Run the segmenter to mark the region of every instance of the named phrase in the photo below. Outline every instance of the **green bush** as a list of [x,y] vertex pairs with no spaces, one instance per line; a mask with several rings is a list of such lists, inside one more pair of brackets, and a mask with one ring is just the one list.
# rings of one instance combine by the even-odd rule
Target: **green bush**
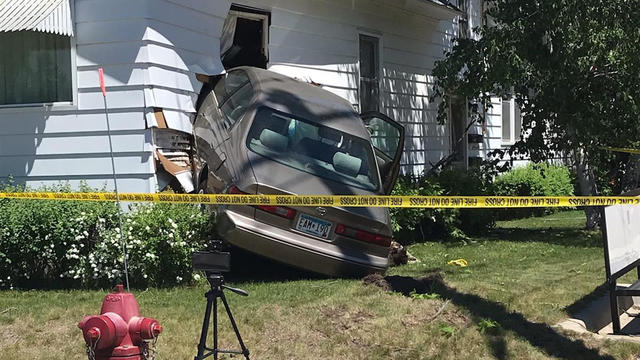
[[[480,196],[493,195],[494,193],[492,177],[488,171],[481,167],[464,170],[452,168],[445,169],[437,175],[436,179],[445,190],[443,195],[460,196]],[[485,209],[456,209],[456,222],[455,226],[461,230],[465,235],[476,235],[485,233],[495,225],[496,213]]]
[[[22,287],[27,288],[109,287],[123,281],[122,262],[122,249],[120,240],[116,207],[112,202],[92,202],[2,199],[0,203],[0,288]],[[149,204],[134,206],[122,216],[129,256],[130,281],[134,286],[167,286],[188,282],[192,279],[190,256],[192,250],[203,247],[209,238],[212,223],[207,213],[192,205]],[[70,185],[59,185],[36,189],[37,191],[70,192]],[[3,186],[0,191],[24,191],[25,187]],[[81,186],[81,191],[93,191],[85,186]]]
[[[174,204],[143,204],[134,206],[123,220],[123,224],[128,256],[129,281],[136,287],[159,286],[165,287],[189,282],[192,278],[191,255],[193,251],[205,248],[212,232],[212,222],[209,215],[197,206]],[[84,278],[91,284],[103,286],[110,284],[114,279],[122,278],[122,247],[118,228],[113,228],[104,232],[102,241],[96,244],[93,252],[89,255]]]
[[[390,210],[394,233],[397,240],[403,243],[431,238],[449,240],[466,240],[468,235],[484,233],[495,224],[495,212],[487,211],[480,209],[445,209],[393,208]],[[492,187],[491,177],[480,169],[466,171],[450,168],[432,176],[416,179],[400,178],[394,190],[393,195],[420,195],[427,196],[450,195],[491,195]]]
[[[48,284],[55,286],[67,286],[79,278],[73,269],[78,269],[89,254],[95,243],[99,241],[102,229],[113,226],[117,221],[115,205],[108,203],[34,200],[16,200],[2,199],[0,204],[0,286],[8,287],[17,284],[27,287],[36,287]],[[39,191],[70,192],[69,185],[59,185],[39,189]],[[1,191],[23,191],[21,187],[7,187]]]
[[[574,194],[574,187],[570,172],[565,166],[549,165],[542,163],[536,163],[512,169],[498,176],[494,182],[495,194],[502,196],[570,196]],[[514,209],[501,212],[503,218],[523,217],[542,214],[552,212],[552,208],[525,208],[521,209]]]

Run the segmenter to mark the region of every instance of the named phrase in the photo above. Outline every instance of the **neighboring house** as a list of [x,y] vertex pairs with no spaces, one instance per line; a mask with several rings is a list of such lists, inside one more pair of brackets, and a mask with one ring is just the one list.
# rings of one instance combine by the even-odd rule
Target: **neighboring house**
[[[154,192],[179,178],[188,189],[191,122],[196,111],[198,94],[208,77],[224,73],[224,66],[246,65],[261,66],[315,84],[346,98],[357,110],[377,109],[404,124],[407,132],[403,162],[403,172],[418,174],[451,152],[467,121],[468,104],[463,100],[451,111],[453,122],[440,126],[436,121],[437,104],[429,102],[432,66],[451,46],[454,37],[479,23],[481,0],[466,0],[454,5],[442,0],[245,0],[157,0],[4,0],[0,6],[0,183],[12,176],[17,182],[37,185],[69,180],[74,185],[85,180],[90,186],[114,188],[103,100],[98,81],[98,68],[104,68],[116,170],[121,191]],[[484,126],[475,126],[460,145],[464,155],[459,160],[466,165],[467,159],[484,157],[488,151],[512,143],[517,136],[517,113],[506,105],[496,104]]]

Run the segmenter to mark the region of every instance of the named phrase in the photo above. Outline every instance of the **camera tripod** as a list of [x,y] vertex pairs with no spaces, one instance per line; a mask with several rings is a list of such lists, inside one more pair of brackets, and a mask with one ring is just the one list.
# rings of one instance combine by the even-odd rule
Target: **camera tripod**
[[[206,272],[207,278],[211,288],[206,294],[207,302],[197,354],[193,360],[202,360],[210,356],[217,360],[219,359],[219,354],[240,354],[244,356],[246,360],[249,360],[249,351],[246,347],[242,339],[223,291],[224,288],[242,296],[246,296],[250,295],[244,290],[230,287],[224,285],[224,277],[219,273]],[[217,314],[218,304],[218,298],[220,298],[225,308],[241,348],[241,351],[235,350],[222,350],[218,348],[218,318]],[[213,348],[208,348],[206,344],[211,314],[213,311]]]

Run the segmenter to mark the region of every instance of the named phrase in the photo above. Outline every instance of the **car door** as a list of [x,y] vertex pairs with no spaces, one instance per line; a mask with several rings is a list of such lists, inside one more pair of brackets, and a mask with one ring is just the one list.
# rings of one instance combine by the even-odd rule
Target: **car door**
[[228,160],[224,165],[226,169],[232,176],[232,182],[237,183],[238,177],[246,175],[242,173],[247,169],[247,165],[244,161],[246,154],[246,146],[244,143],[242,134],[243,128],[240,123],[244,121],[245,115],[250,109],[251,103],[255,93],[250,82],[248,82],[235,92],[221,105],[220,109],[223,116],[223,126],[230,136],[224,141],[224,147]]
[[361,117],[371,135],[371,142],[374,148],[382,182],[383,194],[389,195],[395,185],[399,173],[404,141],[405,132],[404,127],[384,114],[375,111],[362,114]]
[[207,179],[208,189],[203,188],[203,179],[198,179],[200,190],[206,190],[210,192],[220,192],[225,188],[227,183],[231,181],[231,177],[225,165],[228,157],[224,144],[229,138],[229,129],[227,125],[227,118],[221,108],[236,92],[249,82],[246,72],[238,69],[221,76],[214,85],[212,91],[206,96],[198,110],[197,116],[194,125],[194,136],[197,155],[202,163],[206,163],[208,170]]

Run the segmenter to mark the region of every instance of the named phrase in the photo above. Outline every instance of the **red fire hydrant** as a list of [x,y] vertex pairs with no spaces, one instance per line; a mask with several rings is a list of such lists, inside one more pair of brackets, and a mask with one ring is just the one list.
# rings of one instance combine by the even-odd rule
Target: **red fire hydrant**
[[117,285],[112,293],[106,295],[102,304],[100,315],[94,316],[87,316],[77,325],[82,331],[87,347],[87,353],[90,359],[101,360],[146,360],[149,356],[149,341],[155,342],[163,327],[154,319],[139,316],[139,307],[134,295],[124,291],[123,285]]

